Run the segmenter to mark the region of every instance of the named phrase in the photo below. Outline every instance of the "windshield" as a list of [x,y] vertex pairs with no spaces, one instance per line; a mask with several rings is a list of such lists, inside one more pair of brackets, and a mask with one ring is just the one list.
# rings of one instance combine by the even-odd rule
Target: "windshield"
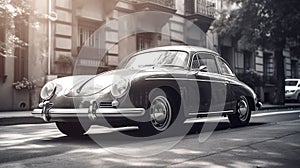
[[182,68],[187,68],[188,57],[188,53],[181,51],[156,51],[154,52],[149,52],[136,55],[135,55],[122,65],[121,64],[120,68],[131,69],[138,69],[149,66],[154,66],[152,67],[161,66],[177,67]]
[[285,81],[285,85],[288,86],[296,86],[298,82],[299,81]]

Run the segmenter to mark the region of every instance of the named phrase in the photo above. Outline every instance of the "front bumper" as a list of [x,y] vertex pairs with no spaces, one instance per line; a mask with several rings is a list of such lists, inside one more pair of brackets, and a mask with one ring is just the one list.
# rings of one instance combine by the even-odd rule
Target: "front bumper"
[[95,110],[91,110],[90,108],[67,109],[59,108],[54,108],[46,109],[48,108],[45,108],[41,109],[34,109],[32,113],[33,116],[36,117],[44,119],[44,121],[48,122],[51,121],[56,121],[63,120],[68,121],[68,119],[77,118],[87,118],[92,121],[93,121],[99,118],[112,117],[118,117],[122,118],[127,117],[140,117],[144,115],[145,113],[145,109],[143,108],[99,108]]
[[297,100],[298,96],[299,95],[295,92],[291,92],[289,93],[285,93],[285,99],[288,100]]
[[255,111],[256,110],[260,110],[263,106],[263,104],[259,101],[257,101],[255,105],[256,107]]

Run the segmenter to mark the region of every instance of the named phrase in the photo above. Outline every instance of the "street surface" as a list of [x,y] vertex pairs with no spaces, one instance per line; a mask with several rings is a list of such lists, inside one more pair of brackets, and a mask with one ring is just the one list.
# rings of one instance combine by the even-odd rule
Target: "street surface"
[[[196,125],[192,129],[186,136],[173,147],[164,151],[159,152],[165,145],[176,141],[179,135],[175,135],[158,139],[153,139],[130,141],[123,139],[116,139],[116,135],[119,129],[115,129],[97,126],[93,126],[85,137],[75,138],[66,137],[57,130],[54,123],[38,124],[30,124],[6,126],[0,126],[0,167],[44,167],[42,168],[52,167],[139,167],[143,166],[148,167],[299,167],[300,163],[299,157],[300,155],[300,110],[275,110],[267,111],[253,112],[250,126],[232,129],[229,126],[227,119],[221,119],[216,130],[212,134],[205,142],[199,142],[199,133],[203,124]],[[138,154],[142,152],[152,151],[156,150],[160,153],[152,156],[140,157],[125,156],[124,153]],[[134,128],[122,128],[121,130],[128,134],[135,135],[139,132]],[[100,139],[106,145],[102,146],[94,141],[95,137]],[[118,150],[123,155],[115,154]],[[90,139],[88,135],[94,136]]]

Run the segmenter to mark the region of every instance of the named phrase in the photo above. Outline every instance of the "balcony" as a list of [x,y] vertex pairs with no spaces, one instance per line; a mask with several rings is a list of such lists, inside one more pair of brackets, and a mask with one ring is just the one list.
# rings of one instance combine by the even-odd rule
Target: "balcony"
[[153,3],[158,5],[162,5],[169,8],[173,8],[174,9],[175,8],[175,4],[174,0],[140,0],[138,1],[149,3]]
[[214,19],[215,17],[215,11],[216,11],[215,7],[215,3],[205,0],[186,0],[185,3],[185,15],[192,15],[197,14]]
[[173,13],[173,15],[176,11],[175,4],[175,0],[135,0],[136,4],[137,2],[136,9],[140,11],[142,10],[159,11],[170,13]]
[[187,19],[189,19],[199,26],[204,32],[206,32],[210,26],[212,22],[215,18],[215,11],[216,11],[215,7],[216,7],[215,3],[205,0],[185,0],[185,15]]

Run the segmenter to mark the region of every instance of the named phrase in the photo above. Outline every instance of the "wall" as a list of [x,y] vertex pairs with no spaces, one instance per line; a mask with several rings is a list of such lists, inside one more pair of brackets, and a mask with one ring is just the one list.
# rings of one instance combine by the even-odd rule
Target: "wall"
[[13,102],[13,94],[12,85],[14,78],[13,80],[14,68],[14,58],[12,57],[6,57],[5,62],[5,70],[7,77],[4,83],[2,82],[0,82],[0,102],[0,111],[3,111],[12,110]]
[[[13,55],[7,55],[5,59],[5,74],[7,77],[4,81],[0,81],[0,104],[0,111],[2,111],[11,110],[13,107],[13,88],[12,84],[14,81],[14,59]],[[11,33],[14,33],[14,31],[9,28],[11,27],[6,27],[5,36],[5,40],[6,38],[7,40]],[[12,54],[14,51],[12,47],[11,49],[12,44],[11,45],[8,41],[6,44],[6,48],[7,50],[10,49],[12,50]],[[11,24],[14,24],[12,21]],[[6,26],[10,26],[9,24]]]
[[82,17],[87,18],[93,20],[103,20],[104,16],[104,13],[103,0],[88,0],[90,1],[85,1],[85,3],[77,9],[77,11],[76,15]]

